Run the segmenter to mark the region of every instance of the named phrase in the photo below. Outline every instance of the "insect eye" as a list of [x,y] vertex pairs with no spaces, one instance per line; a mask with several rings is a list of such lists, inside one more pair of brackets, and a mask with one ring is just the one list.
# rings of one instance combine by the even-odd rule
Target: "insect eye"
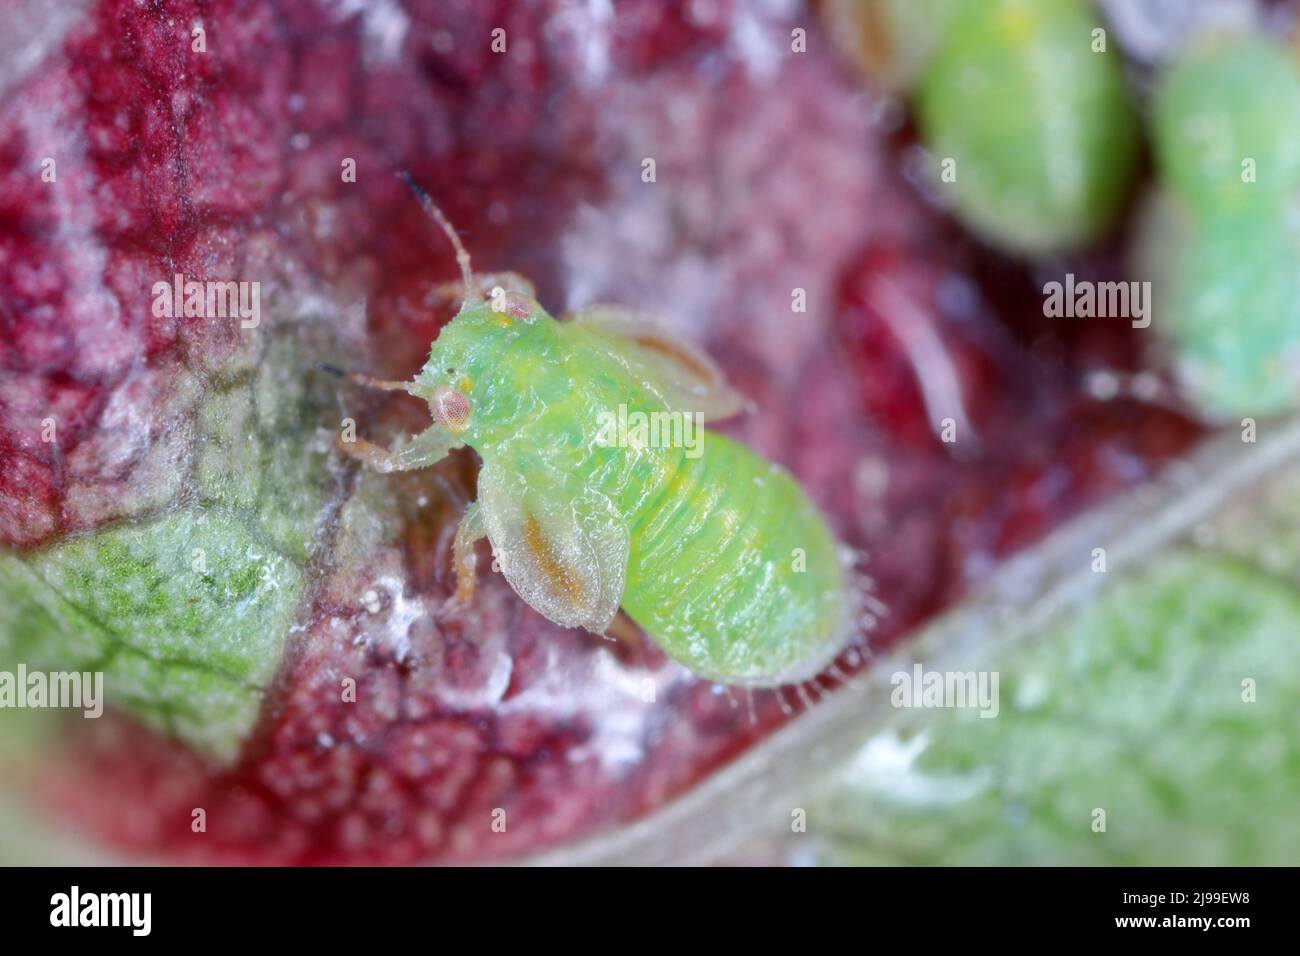
[[459,391],[453,388],[444,387],[436,390],[430,403],[432,415],[435,421],[453,431],[459,431],[467,422],[471,409],[468,398]]

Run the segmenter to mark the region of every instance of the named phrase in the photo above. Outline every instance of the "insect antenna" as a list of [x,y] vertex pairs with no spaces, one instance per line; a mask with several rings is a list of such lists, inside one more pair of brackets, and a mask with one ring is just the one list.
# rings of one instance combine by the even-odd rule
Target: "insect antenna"
[[328,363],[317,363],[317,369],[333,376],[345,379],[361,386],[389,391],[404,391],[411,394],[415,383],[378,379],[359,373],[349,372]]
[[472,299],[477,301],[482,298],[474,281],[471,268],[470,257],[454,228],[441,210],[433,201],[429,195],[406,170],[400,170],[397,174],[414,194],[428,216],[436,222],[454,247],[458,264],[464,281],[466,301]]

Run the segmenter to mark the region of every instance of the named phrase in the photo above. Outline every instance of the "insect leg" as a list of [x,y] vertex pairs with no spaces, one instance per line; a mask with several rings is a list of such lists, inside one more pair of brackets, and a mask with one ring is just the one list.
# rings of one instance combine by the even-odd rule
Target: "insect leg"
[[477,541],[487,536],[477,501],[468,504],[463,514],[454,540],[453,553],[456,576],[456,588],[454,599],[457,603],[466,604],[473,596],[476,585],[476,565],[474,547]]
[[607,640],[622,642],[626,644],[633,644],[641,638],[641,629],[621,608],[603,635]]
[[461,447],[463,443],[447,430],[435,425],[406,441],[400,441],[391,449],[385,449],[368,441],[360,440],[348,442],[340,438],[338,446],[345,454],[362,461],[381,473],[418,469],[434,464],[443,458],[454,448]]

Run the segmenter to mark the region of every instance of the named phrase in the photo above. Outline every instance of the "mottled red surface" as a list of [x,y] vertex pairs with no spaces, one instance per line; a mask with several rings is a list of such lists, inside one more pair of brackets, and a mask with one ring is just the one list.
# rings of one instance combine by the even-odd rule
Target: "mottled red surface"
[[[139,288],[175,270],[193,277],[259,274],[281,313],[309,303],[335,351],[382,375],[409,376],[446,314],[427,305],[428,290],[455,272],[449,252],[390,173],[409,167],[462,229],[479,270],[511,268],[531,276],[553,312],[608,298],[648,308],[708,347],[759,410],[725,428],[795,470],[866,565],[892,613],[870,640],[883,647],[980,580],[999,559],[1183,449],[1197,429],[1178,415],[1128,399],[1092,400],[1080,384],[1092,367],[1130,367],[1136,340],[1123,324],[1065,328],[1041,317],[1041,281],[980,249],[916,197],[902,176],[909,139],[837,63],[809,17],[810,54],[788,54],[789,24],[718,2],[704,23],[652,1],[621,4],[615,23],[592,22],[589,5],[462,2],[376,4],[361,18],[338,3],[148,5],[102,2],[0,106],[0,321],[4,326],[0,404],[0,540],[22,548],[165,506],[185,491],[190,454],[184,426],[213,366],[245,346],[227,324],[153,320]],[[311,604],[253,740],[237,766],[222,771],[123,720],[97,722],[40,772],[39,793],[54,817],[126,851],[204,862],[408,862],[510,857],[634,818],[680,792],[803,708],[814,691],[738,695],[696,681],[644,642],[618,646],[546,623],[489,573],[466,614],[448,615],[450,534],[474,486],[474,458],[463,452],[432,471],[400,477],[403,531],[357,561],[320,561]],[[367,432],[420,423],[403,398],[366,418]],[[59,156],[59,191],[33,189],[32,172],[43,155]],[[949,415],[978,440],[943,445],[933,422]],[[37,438],[45,410],[59,409],[62,453]],[[190,57],[185,26],[201,15],[212,52]],[[357,704],[338,701],[339,675],[358,676]],[[491,29],[506,28],[510,55],[489,53]],[[341,156],[357,158],[358,183],[339,182]],[[658,182],[641,182],[642,157],[657,158]],[[191,833],[191,808],[207,809],[207,833]],[[808,312],[791,313],[792,288],[808,292]],[[490,828],[495,808],[509,818],[505,834]],[[379,611],[358,604],[364,590],[376,590]],[[641,700],[644,679],[655,679],[656,702]]]

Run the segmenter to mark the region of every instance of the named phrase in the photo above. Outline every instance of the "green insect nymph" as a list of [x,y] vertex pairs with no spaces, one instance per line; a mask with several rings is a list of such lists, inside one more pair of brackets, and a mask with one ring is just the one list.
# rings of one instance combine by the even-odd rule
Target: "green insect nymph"
[[610,421],[656,421],[677,436],[698,423],[730,416],[744,404],[708,356],[620,307],[593,307],[559,322],[540,308],[527,281],[512,274],[474,277],[455,232],[426,195],[422,204],[455,244],[464,280],[464,304],[432,345],[429,360],[412,382],[381,382],[354,375],[363,384],[405,391],[428,402],[434,425],[390,451],[359,441],[340,446],[382,472],[431,466],[453,449],[467,444],[481,456],[477,500],[468,506],[454,541],[459,600],[473,596],[476,540],[488,537],[504,577],[523,600],[555,623],[605,635],[621,608],[672,657],[703,678],[736,685],[773,686],[810,679],[829,665],[851,632],[854,614],[840,547],[818,510],[790,474],[728,438],[700,427],[688,447],[681,441],[611,440]]

